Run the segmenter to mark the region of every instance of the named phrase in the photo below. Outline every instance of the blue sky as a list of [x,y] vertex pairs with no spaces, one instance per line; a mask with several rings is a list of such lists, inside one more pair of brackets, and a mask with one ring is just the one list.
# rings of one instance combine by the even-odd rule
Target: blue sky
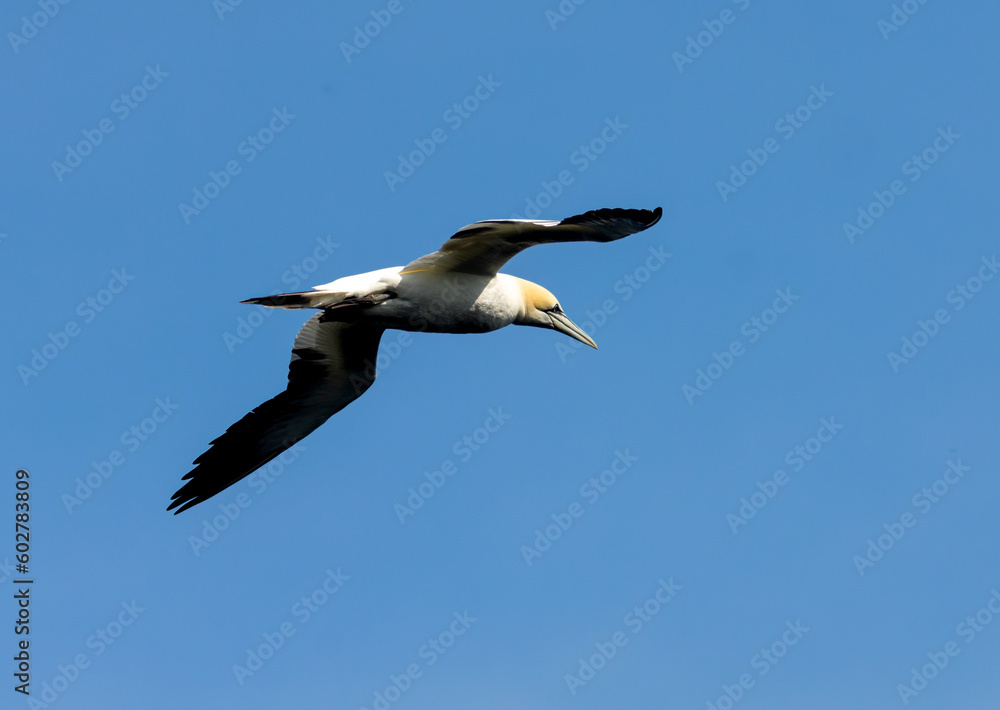
[[[1000,458],[995,411],[1000,391],[995,206],[997,185],[996,8],[970,3],[608,2],[270,4],[222,0],[159,6],[14,1],[3,12],[0,215],[4,308],[4,601],[3,707],[627,708],[994,708],[1000,691],[1000,576],[995,519]],[[515,327],[479,336],[386,333],[376,386],[268,469],[175,518],[163,510],[194,458],[233,422],[284,387],[290,346],[304,315],[240,305],[239,300],[411,261],[474,220],[530,214],[555,220],[598,207],[664,207],[659,225],[612,245],[572,244],[528,250],[504,270],[545,285],[601,346],[594,352],[555,332]],[[31,472],[31,704],[14,690],[13,501],[17,468]]]

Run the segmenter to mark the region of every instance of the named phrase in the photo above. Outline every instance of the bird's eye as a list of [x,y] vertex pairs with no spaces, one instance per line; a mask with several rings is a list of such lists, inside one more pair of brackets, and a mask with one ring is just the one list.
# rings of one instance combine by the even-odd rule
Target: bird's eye
[[547,310],[550,312],[557,313],[561,313],[563,312],[560,305],[557,303],[552,307]]

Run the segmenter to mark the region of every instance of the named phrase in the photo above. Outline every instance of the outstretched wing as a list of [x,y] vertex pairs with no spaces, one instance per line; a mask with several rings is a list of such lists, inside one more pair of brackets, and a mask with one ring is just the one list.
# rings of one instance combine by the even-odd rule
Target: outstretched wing
[[662,209],[658,207],[653,210],[616,208],[594,210],[559,221],[529,220],[491,220],[475,222],[462,228],[437,251],[419,258],[405,267],[401,273],[425,270],[452,271],[492,276],[511,258],[527,247],[548,243],[583,241],[608,242],[642,231],[655,224],[662,216]]
[[210,448],[194,461],[195,467],[182,478],[188,481],[174,494],[168,509],[179,513],[215,495],[267,463],[313,431],[330,417],[363,394],[374,381],[377,352],[383,329],[365,325],[322,321],[323,313],[318,313],[307,321],[296,337],[293,347],[286,390],[254,409],[212,442]]

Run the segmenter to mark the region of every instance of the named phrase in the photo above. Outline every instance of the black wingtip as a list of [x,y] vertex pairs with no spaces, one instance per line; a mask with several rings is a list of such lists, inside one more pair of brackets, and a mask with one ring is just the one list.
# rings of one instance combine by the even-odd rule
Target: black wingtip
[[[177,515],[183,512],[197,504],[203,501],[199,499],[192,499],[183,505],[174,510],[172,514]],[[167,508],[168,511],[174,507],[173,505]]]
[[173,510],[174,516],[201,502],[201,497],[191,494],[184,489],[190,484],[186,484],[175,492],[170,503],[165,510],[169,511]]
[[290,293],[288,294],[277,294],[269,296],[252,298],[240,301],[241,304],[261,305],[269,307],[283,307],[307,305],[311,302],[306,293]]
[[563,219],[560,224],[565,225],[580,224],[618,219],[626,219],[644,225],[638,231],[646,229],[656,224],[662,216],[662,208],[657,206],[654,210],[642,209],[612,208],[604,208],[590,211]]

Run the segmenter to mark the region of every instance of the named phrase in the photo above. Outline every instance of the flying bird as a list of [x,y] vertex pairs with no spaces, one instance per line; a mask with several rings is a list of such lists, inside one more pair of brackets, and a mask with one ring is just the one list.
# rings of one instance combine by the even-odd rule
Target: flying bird
[[599,209],[558,221],[512,219],[479,221],[462,228],[437,250],[401,267],[393,267],[341,278],[308,291],[247,299],[243,303],[289,309],[317,309],[298,333],[293,344],[287,388],[236,422],[193,462],[195,467],[181,479],[187,481],[173,496],[168,509],[179,513],[221,492],[284,452],[365,392],[375,380],[375,363],[381,336],[386,329],[444,333],[478,333],[492,331],[512,324],[553,329],[595,348],[597,344],[564,313],[556,297],[540,285],[498,271],[509,259],[528,247],[541,244],[579,241],[610,242],[649,228],[661,218],[662,209]]

